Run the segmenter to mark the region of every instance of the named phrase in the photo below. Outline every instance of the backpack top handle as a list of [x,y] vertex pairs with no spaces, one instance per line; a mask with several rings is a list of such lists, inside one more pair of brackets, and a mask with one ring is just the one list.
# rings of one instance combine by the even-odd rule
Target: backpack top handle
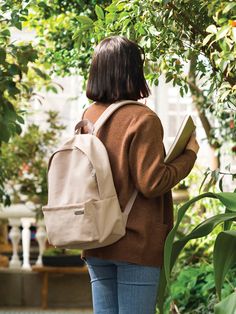
[[86,127],[87,127],[88,132],[89,134],[93,134],[94,132],[94,125],[90,120],[86,119],[79,121],[76,125],[74,131],[75,135],[81,133],[81,128]]

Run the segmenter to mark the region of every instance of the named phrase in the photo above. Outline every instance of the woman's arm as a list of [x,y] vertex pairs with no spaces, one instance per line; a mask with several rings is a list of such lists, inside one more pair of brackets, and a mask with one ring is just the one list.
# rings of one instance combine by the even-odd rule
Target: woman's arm
[[168,164],[164,164],[164,159],[163,128],[159,118],[154,114],[146,114],[133,121],[131,129],[132,137],[129,153],[129,163],[133,180],[136,187],[143,195],[149,198],[156,197],[165,193],[175,186],[180,181],[188,175],[194,165],[196,158],[196,154],[191,147],[186,147],[187,149],[177,158]]

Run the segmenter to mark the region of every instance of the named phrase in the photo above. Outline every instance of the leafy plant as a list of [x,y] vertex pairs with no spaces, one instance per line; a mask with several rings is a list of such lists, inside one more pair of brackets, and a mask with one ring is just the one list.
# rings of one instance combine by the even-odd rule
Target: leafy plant
[[[170,287],[164,304],[164,312],[166,313],[207,314],[214,312],[214,306],[218,301],[215,288],[213,267],[212,263],[214,246],[216,237],[222,230],[222,224],[219,224],[206,236],[194,239],[186,243],[179,255],[172,270]],[[225,209],[224,205],[216,199],[205,197],[194,203],[185,213],[176,231],[175,237],[175,241],[182,239],[191,232],[194,226],[198,226],[201,222],[208,219],[213,216],[224,213]],[[202,191],[216,191],[225,188],[225,180],[228,176],[234,178],[229,171],[229,166],[227,166],[226,173],[218,170],[215,171],[205,170],[197,164],[187,178],[187,182],[190,198],[194,197],[200,186]],[[222,298],[224,298],[231,294],[235,285],[235,267],[231,270],[229,270],[223,283]],[[177,216],[179,206],[175,204],[175,216]],[[192,288],[190,289],[185,288],[187,284],[182,281],[186,280]],[[196,277],[189,275],[188,270],[196,274]],[[224,223],[224,226],[228,224],[232,224],[232,221]],[[224,257],[221,249],[221,256]],[[201,179],[206,176],[205,180]],[[181,294],[180,298],[177,293]],[[213,289],[208,287],[213,286]]]
[[[164,260],[164,266],[162,273],[159,296],[159,308],[161,313],[163,313],[163,309],[164,295],[166,287],[170,285],[170,273],[181,251],[188,242],[189,240],[207,236],[218,225],[228,221],[234,221],[236,217],[236,193],[213,193],[209,192],[200,195],[192,199],[179,208],[177,215],[177,220],[175,226],[168,235],[165,243]],[[235,230],[225,230],[220,232],[215,241],[214,254],[214,262],[215,282],[216,290],[219,300],[221,300],[221,291],[224,277],[228,270],[236,263],[235,248]],[[190,206],[196,202],[206,197],[215,198],[222,202],[227,209],[225,213],[216,215],[203,221],[198,225],[188,234],[177,240],[175,238],[179,225]],[[222,241],[227,242],[227,252],[224,256],[224,263],[220,269],[219,249],[222,249],[221,243]],[[233,294],[232,299],[236,294]]]
[[82,45],[78,51],[77,41],[73,40],[73,34],[80,24],[78,16],[81,14],[86,15],[85,20],[94,19],[96,16],[94,9],[96,5],[107,5],[112,1],[98,0],[92,0],[88,1],[82,0],[78,1],[62,0],[49,1],[35,0],[30,3],[31,12],[27,17],[27,21],[24,22],[24,25],[31,28],[36,31],[39,45],[38,46],[40,53],[40,61],[50,72],[61,76],[78,74],[79,73],[86,77],[87,77],[87,71],[92,49],[87,50],[87,46]]
[[39,210],[38,212],[41,213],[41,206],[46,203],[47,197],[47,165],[49,154],[51,153],[60,137],[61,131],[65,128],[58,120],[58,112],[49,111],[47,114],[46,124],[44,128],[40,128],[37,124],[30,124],[24,134],[13,137],[9,143],[3,143],[1,148],[2,152],[2,157],[0,161],[1,168],[3,169],[6,177],[7,185],[3,187],[8,189],[13,202],[25,202],[30,201],[35,204],[35,208]]
[[[31,95],[31,91],[25,79],[25,77],[29,69],[29,65],[37,59],[37,52],[33,47],[31,43],[15,42],[11,42],[11,33],[13,26],[20,30],[22,29],[22,21],[24,21],[28,11],[27,7],[23,7],[20,1],[14,1],[8,0],[0,3],[0,25],[1,29],[0,34],[0,61],[1,65],[0,76],[0,143],[3,141],[7,143],[12,135],[21,133],[21,125],[24,121],[22,116],[22,112],[19,108],[19,103],[22,104],[25,99],[29,99]],[[11,8],[11,15],[8,14]]]
[[[213,266],[203,261],[192,264],[185,263],[185,265],[181,265],[181,271],[176,271],[172,279],[171,280],[170,293],[165,303],[165,310],[168,314],[170,306],[174,304],[177,308],[180,313],[189,314],[205,314],[214,313],[214,307],[217,302],[215,291],[216,293],[215,287]],[[232,286],[236,285],[235,275],[236,273],[236,269],[232,269],[227,276],[227,282],[224,283],[222,291],[223,291],[223,296],[226,297],[232,292]]]
[[[24,123],[26,109],[29,105],[29,100],[37,96],[34,90],[37,84],[38,88],[42,81],[47,85],[51,81],[50,77],[37,65],[38,53],[38,49],[30,42],[18,40],[12,41],[12,33],[16,29],[21,32],[23,22],[26,21],[29,11],[30,1],[8,0],[0,1],[0,155],[1,159],[1,148],[2,142],[7,143],[15,134],[19,135],[22,131],[22,126]],[[7,174],[3,163],[1,161],[0,166],[0,204],[9,205],[10,201],[9,196],[4,187],[7,182]]]

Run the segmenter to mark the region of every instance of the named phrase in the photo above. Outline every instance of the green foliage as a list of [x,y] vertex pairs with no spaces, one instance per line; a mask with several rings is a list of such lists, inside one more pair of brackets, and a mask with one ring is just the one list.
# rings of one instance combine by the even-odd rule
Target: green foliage
[[[170,284],[170,274],[173,267],[181,251],[186,244],[189,240],[204,237],[210,233],[211,233],[214,228],[220,224],[226,221],[234,221],[236,217],[236,193],[213,193],[209,192],[200,195],[192,199],[179,208],[177,215],[177,219],[176,223],[174,227],[168,235],[165,243],[164,258],[164,267],[162,271],[159,296],[159,307],[162,314],[163,310],[164,297],[166,286]],[[222,202],[228,211],[223,214],[219,214],[209,218],[203,221],[198,225],[188,234],[184,236],[179,239],[175,240],[175,236],[180,223],[191,205],[206,197],[215,198]],[[217,288],[221,288],[223,279],[226,272],[233,264],[230,254],[225,256],[225,258],[228,258],[226,262],[225,270],[220,272],[216,272],[215,277],[215,284]],[[216,261],[217,255],[215,255],[215,265]],[[235,252],[235,246],[234,249]]]
[[107,5],[110,1],[99,0],[83,1],[85,0],[77,1],[60,0],[50,1],[34,0],[30,5],[31,10],[24,25],[30,27],[36,31],[39,45],[38,46],[40,57],[40,61],[51,73],[55,73],[60,76],[75,74],[79,73],[86,77],[92,49],[87,50],[87,45],[81,44],[79,51],[77,41],[73,39],[74,32],[83,21],[83,31],[89,30],[89,21],[93,22],[97,15],[97,14],[102,18],[101,11],[97,5]]
[[[213,229],[211,233],[206,236],[191,240],[185,244],[184,248],[180,253],[171,272],[171,284],[164,305],[165,313],[170,313],[170,307],[173,312],[190,314],[205,314],[214,313],[214,305],[218,302],[214,279],[213,264],[212,266],[214,245],[217,237],[219,233],[232,227],[232,220],[223,224],[220,224]],[[194,204],[185,213],[176,231],[175,241],[180,240],[191,233],[193,228],[201,224],[201,222],[226,211],[224,205],[214,198],[203,198]],[[223,190],[224,186],[224,178],[229,175],[229,169],[227,166],[226,173],[223,173],[218,170],[212,173],[208,168],[205,174],[207,177],[202,186],[202,191],[216,191],[219,184]],[[193,170],[185,180],[184,184],[188,186],[190,197],[194,197],[198,192],[204,173],[204,169],[196,165]],[[233,290],[235,286],[235,274],[236,268],[228,271],[223,283],[222,294],[222,298],[227,297]],[[222,254],[222,246],[219,248],[222,259],[228,253]],[[189,270],[197,275],[195,277],[188,274]],[[180,206],[175,206],[176,217]],[[187,285],[187,281],[192,288],[190,290],[185,288]],[[225,230],[225,225],[229,223],[229,225]],[[223,269],[220,265],[219,272]]]
[[0,161],[0,166],[4,171],[5,181],[7,182],[4,187],[8,190],[13,202],[21,202],[30,201],[35,203],[35,209],[41,209],[42,204],[45,204],[47,200],[47,164],[50,153],[52,153],[56,143],[59,140],[61,132],[64,128],[58,121],[58,113],[50,111],[48,113],[47,124],[43,130],[37,124],[30,124],[24,134],[14,136],[9,143],[2,143],[2,153]]
[[236,115],[234,111],[221,111],[215,112],[215,115],[218,121],[216,126],[212,128],[211,132],[212,144],[216,146],[220,147],[222,144],[227,142],[229,145],[229,150],[230,148],[229,154],[231,154],[235,156],[236,152]]
[[[7,0],[4,1],[0,1],[0,156],[2,159],[1,152],[1,148],[2,142],[7,143],[15,134],[19,135],[22,131],[22,125],[24,122],[24,114],[30,98],[34,95],[33,89],[38,82],[40,77],[42,77],[43,72],[31,65],[36,62],[38,57],[38,53],[35,47],[30,42],[16,41],[12,42],[11,34],[15,27],[20,30],[22,29],[22,24],[26,19],[29,12],[29,1]],[[5,184],[8,177],[3,162],[0,162],[0,203],[4,202],[4,205],[9,205],[10,201],[9,196],[4,189]],[[32,69],[34,69],[34,77],[32,77]],[[46,80],[46,73],[43,79]],[[50,80],[48,76],[47,78],[48,82]]]
[[[209,10],[213,15],[214,24],[209,25],[206,30],[209,35],[206,36],[203,45],[208,45],[207,49],[213,65],[216,69],[215,74],[215,80],[221,81],[222,76],[226,78],[220,86],[220,90],[222,91],[219,95],[220,99],[219,100],[223,102],[227,100],[227,96],[232,92],[232,86],[235,85],[236,61],[235,63],[236,51],[235,45],[236,39],[236,25],[235,21],[236,17],[236,5],[231,1],[225,1],[213,0],[208,6]],[[234,94],[235,96],[235,89]]]
[[[167,299],[165,303],[165,312],[169,314],[169,309],[171,305],[175,304],[178,309],[180,313],[189,314],[207,314],[214,313],[214,306],[217,302],[215,294],[215,290],[214,273],[212,265],[207,264],[203,262],[187,265],[187,263],[180,268],[182,268],[180,272],[175,272],[174,277],[172,278],[169,297]],[[223,290],[223,297],[228,296],[232,292],[233,288],[236,284],[235,273],[236,275],[236,269],[232,269],[227,276],[227,282],[224,283]]]
[[20,134],[21,130],[21,124],[23,124],[23,111],[18,109],[22,109],[33,95],[33,89],[40,78],[44,80],[47,84],[50,80],[49,76],[37,66],[36,66],[39,55],[39,51],[38,47],[34,47],[32,43],[18,40],[12,41],[11,36],[15,28],[22,30],[24,24],[27,20],[33,5],[34,1],[5,0],[7,1],[0,1],[0,129],[0,144],[2,141],[7,142],[14,133]]
[[[31,45],[25,45],[19,46],[14,43],[10,43],[10,35],[11,37],[10,27],[15,27],[21,30],[21,24],[23,16],[21,14],[21,10],[13,10],[10,18],[6,18],[5,16],[12,6],[16,4],[19,9],[19,1],[1,1],[0,4],[0,148],[2,142],[8,142],[11,136],[15,134],[20,134],[22,130],[21,126],[24,121],[22,117],[22,112],[16,108],[15,104],[21,101],[22,92],[28,93],[28,87],[22,83],[23,78],[23,74],[27,72],[28,68],[28,64],[31,60],[36,58],[35,51]],[[0,203],[3,202],[8,205],[10,201],[8,196],[4,189],[4,184],[6,176],[5,170],[1,162],[0,167]],[[1,156],[1,150],[0,152],[0,158]]]
[[[23,101],[23,98],[30,98],[30,92],[29,88],[24,80],[24,75],[27,74],[29,67],[29,63],[35,61],[37,57],[36,51],[31,44],[22,43],[20,44],[10,42],[10,26],[14,26],[19,28],[20,18],[18,15],[13,15],[12,20],[1,20],[0,25],[1,29],[0,34],[0,58],[1,62],[0,69],[0,144],[2,141],[7,142],[14,133],[20,134],[21,130],[21,125],[24,121],[22,117],[22,112],[18,109]],[[6,4],[1,9],[5,8]]]

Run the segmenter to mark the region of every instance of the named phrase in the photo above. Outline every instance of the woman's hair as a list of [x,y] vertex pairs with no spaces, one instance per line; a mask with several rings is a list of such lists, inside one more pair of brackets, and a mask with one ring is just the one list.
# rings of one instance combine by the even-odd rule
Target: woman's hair
[[150,93],[150,90],[144,77],[143,70],[144,54],[143,49],[134,42],[127,39],[127,38],[120,36],[112,36],[101,41],[95,49],[90,69],[86,92],[87,97],[92,100],[104,103],[111,103],[119,100],[126,99],[136,100],[142,98],[148,97]]

